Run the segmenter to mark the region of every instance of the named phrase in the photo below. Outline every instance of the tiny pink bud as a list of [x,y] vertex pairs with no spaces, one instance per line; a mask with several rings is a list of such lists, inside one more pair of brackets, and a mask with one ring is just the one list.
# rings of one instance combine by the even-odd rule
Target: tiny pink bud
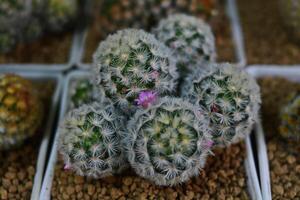
[[64,166],[64,170],[67,171],[71,169],[71,165],[69,164],[65,164]]
[[159,72],[157,71],[153,71],[150,75],[151,78],[153,79],[157,79],[159,76]]
[[144,108],[148,108],[148,106],[152,104],[156,101],[157,97],[157,93],[153,91],[142,91],[139,95],[137,99],[134,101],[136,102],[138,106],[142,106]]
[[214,143],[212,140],[207,140],[206,142],[205,140],[204,147],[208,149],[212,147]]

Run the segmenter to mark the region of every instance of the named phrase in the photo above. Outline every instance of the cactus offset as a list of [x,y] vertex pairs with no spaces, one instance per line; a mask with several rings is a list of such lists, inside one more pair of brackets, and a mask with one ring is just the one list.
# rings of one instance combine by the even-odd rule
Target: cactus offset
[[161,20],[157,28],[156,27],[153,31],[158,39],[163,42],[174,51],[174,56],[177,60],[177,66],[181,72],[191,71],[194,68],[200,66],[204,62],[214,62],[216,55],[215,44],[215,40],[212,32],[209,25],[200,19],[190,16],[182,14],[177,14],[175,15],[170,15],[167,19]]
[[169,49],[154,38],[154,36],[141,30],[131,29],[126,29],[109,36],[106,40],[100,43],[100,45],[94,55],[94,68],[96,76],[96,84],[100,91],[100,93],[109,98],[123,110],[131,110],[134,105],[134,101],[137,97],[139,93],[143,91],[152,90],[159,95],[165,94],[169,94],[175,91],[177,83],[178,74],[176,70],[175,62]]
[[22,78],[16,75],[6,74],[8,75],[1,75],[0,78],[0,150],[5,150],[22,144],[24,140],[34,135],[41,124],[43,117],[43,108],[42,103],[37,94],[37,92],[30,81]]
[[121,146],[120,136],[120,132],[124,125],[124,119],[111,104],[104,104],[92,103],[94,104],[85,105],[73,110],[68,113],[60,127],[59,132],[60,136],[59,143],[59,151],[63,156],[65,163],[65,169],[69,169],[74,170],[78,175],[85,176],[96,178],[100,178],[121,172],[127,166],[124,152]]
[[282,108],[281,113],[281,121],[280,132],[283,137],[288,138],[294,140],[299,140],[300,138],[300,93],[298,93],[290,96],[287,105]]
[[79,107],[84,104],[88,104],[93,102],[91,101],[94,101],[93,87],[93,85],[90,80],[86,79],[83,79],[79,80],[75,80],[71,82],[70,89],[70,104],[71,102],[70,108],[75,108]]
[[216,145],[228,145],[239,141],[251,132],[253,124],[258,120],[258,111],[260,107],[261,100],[259,87],[253,78],[245,72],[238,68],[230,64],[211,64],[204,69],[200,69],[188,77],[182,88],[182,95],[188,98],[192,102],[197,104],[205,110],[207,118],[210,119],[210,130]]
[[209,135],[207,135],[208,122],[204,117],[199,107],[197,108],[188,102],[179,98],[165,97],[147,109],[142,109],[138,110],[129,122],[127,128],[128,133],[124,134],[124,145],[128,154],[128,159],[137,174],[152,181],[158,185],[174,185],[182,183],[199,174],[199,170],[203,168],[212,143]]
[[281,13],[283,22],[298,42],[299,42],[300,38],[300,0],[279,0],[279,9]]

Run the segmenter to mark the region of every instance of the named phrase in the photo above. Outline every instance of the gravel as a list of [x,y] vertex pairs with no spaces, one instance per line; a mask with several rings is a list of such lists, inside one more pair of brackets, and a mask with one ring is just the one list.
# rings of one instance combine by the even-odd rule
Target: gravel
[[241,18],[241,23],[244,34],[247,58],[249,64],[300,64],[300,46],[290,39],[291,37],[282,23],[277,3],[278,3],[278,0],[238,0],[237,2],[238,4],[239,14]]
[[24,44],[18,44],[12,51],[5,54],[0,54],[0,63],[4,64],[7,63],[67,63],[69,58],[69,53],[71,49],[73,33],[65,33],[63,34],[49,36],[45,36],[37,40],[30,43]]
[[245,149],[244,143],[238,143],[226,149],[218,149],[214,150],[215,156],[211,156],[208,160],[205,168],[199,177],[195,178],[184,184],[174,187],[159,187],[144,179],[137,176],[130,170],[124,174],[97,180],[88,179],[80,176],[75,175],[72,171],[64,171],[61,158],[55,168],[55,176],[53,181],[51,195],[53,199],[84,199],[88,200],[95,199],[101,199],[105,200],[116,199],[122,200],[133,199],[178,199],[183,200],[200,199],[204,200],[215,199],[222,200],[229,199],[249,199],[246,182],[247,180],[244,167]]
[[284,140],[280,135],[278,131],[279,124],[280,122],[278,117],[280,108],[285,104],[287,100],[286,97],[294,91],[300,89],[300,84],[294,83],[282,78],[267,78],[259,79],[259,84],[261,85],[263,105],[262,106],[262,118],[265,131],[267,138],[267,148],[270,167],[271,184],[272,192],[272,198],[275,200],[286,200],[291,199],[300,200],[300,154],[299,156],[300,148],[299,143]]

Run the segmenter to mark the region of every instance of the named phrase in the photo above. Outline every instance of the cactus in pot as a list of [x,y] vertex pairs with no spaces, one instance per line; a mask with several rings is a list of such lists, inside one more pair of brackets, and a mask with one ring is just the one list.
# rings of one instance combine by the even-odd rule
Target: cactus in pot
[[170,50],[164,45],[154,38],[154,36],[141,30],[131,29],[127,29],[116,32],[118,33],[109,36],[105,41],[101,42],[97,50],[94,55],[94,74],[96,75],[95,82],[101,94],[112,100],[112,102],[124,111],[130,111],[136,107],[134,102],[140,92],[145,91],[152,90],[159,95],[171,94],[175,91],[177,84],[178,72],[177,74],[175,62]]
[[182,95],[187,98],[192,102],[204,109],[206,116],[210,121],[210,129],[215,145],[226,146],[239,141],[251,133],[253,125],[258,119],[258,113],[261,101],[259,87],[254,79],[245,72],[229,63],[223,64],[210,64],[202,69],[200,69],[189,75],[186,79],[182,87]]
[[123,140],[126,149],[129,162],[137,174],[152,181],[158,185],[166,185],[171,186],[179,184],[189,180],[190,178],[198,175],[206,162],[206,157],[210,151],[212,142],[208,133],[208,122],[204,117],[201,109],[180,98],[167,97],[163,97],[156,102],[145,109],[139,109],[134,115],[128,123],[127,130]]
[[42,4],[43,8],[42,11],[46,13],[42,13],[45,23],[45,28],[47,31],[54,32],[59,32],[63,31],[68,28],[73,28],[79,19],[78,17],[80,12],[80,0],[43,0]]
[[215,45],[215,41],[214,36],[210,28],[210,26],[200,19],[195,17],[182,14],[174,14],[176,15],[171,15],[166,19],[161,20],[159,24],[153,31],[157,39],[165,43],[169,47],[173,50],[174,56],[177,60],[177,66],[182,73],[185,74],[190,71],[197,67],[201,66],[202,63],[207,62],[215,62],[216,54]]
[[281,112],[280,119],[281,117],[280,134],[284,137],[293,140],[299,141],[300,137],[300,94],[299,92],[296,94],[294,94],[289,97],[288,102],[282,109]]
[[300,0],[278,0],[279,8],[282,18],[282,20],[285,25],[292,34],[296,40],[300,44],[299,39],[300,41]]
[[40,126],[43,118],[43,106],[41,101],[38,95],[36,90],[31,82],[19,76],[10,74],[0,75],[0,150],[6,150],[15,147],[20,146],[25,140],[25,139],[29,138],[35,134]]
[[93,102],[95,103],[83,105],[81,107],[71,110],[66,116],[63,122],[60,126],[59,131],[60,136],[58,147],[59,151],[63,157],[65,164],[64,168],[67,170],[74,170],[78,175],[96,178],[100,178],[112,175],[120,172],[127,167],[126,158],[122,147],[121,146],[121,131],[124,126],[124,117],[110,104],[100,104]]

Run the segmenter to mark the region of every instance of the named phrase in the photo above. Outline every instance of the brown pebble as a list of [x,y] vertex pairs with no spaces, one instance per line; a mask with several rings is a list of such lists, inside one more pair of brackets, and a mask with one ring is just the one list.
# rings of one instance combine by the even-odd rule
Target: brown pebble
[[70,186],[68,186],[66,190],[66,191],[68,195],[72,195],[75,191],[74,187]]
[[6,190],[5,189],[1,189],[0,193],[1,195],[1,199],[4,199],[2,200],[7,199],[8,199],[8,194]]
[[83,184],[84,182],[84,178],[81,176],[75,176],[74,181],[76,184]]
[[94,193],[95,191],[95,186],[94,185],[90,185],[90,183],[87,188],[88,192],[88,193],[91,197]]
[[288,163],[290,164],[294,164],[296,162],[296,158],[293,156],[289,155],[287,158]]
[[284,191],[283,187],[280,185],[277,185],[273,186],[273,192],[276,194],[283,195]]

